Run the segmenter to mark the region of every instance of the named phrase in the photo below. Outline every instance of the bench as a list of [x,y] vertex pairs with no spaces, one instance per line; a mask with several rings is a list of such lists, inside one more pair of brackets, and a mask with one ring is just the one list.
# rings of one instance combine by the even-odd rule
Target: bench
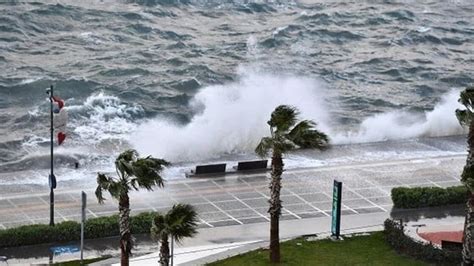
[[268,170],[267,164],[268,166],[268,160],[258,160],[256,161],[248,161],[238,162],[238,166],[234,167],[237,171],[247,171],[264,170]]
[[191,177],[199,175],[210,175],[221,174],[225,174],[226,170],[226,164],[224,163],[222,164],[218,164],[200,165],[196,166],[195,170],[191,170],[191,172],[190,173],[186,173],[186,177]]

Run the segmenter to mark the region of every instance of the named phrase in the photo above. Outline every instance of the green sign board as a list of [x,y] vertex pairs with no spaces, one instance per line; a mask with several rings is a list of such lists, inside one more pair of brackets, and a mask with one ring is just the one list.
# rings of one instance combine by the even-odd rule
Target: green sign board
[[339,239],[340,231],[341,208],[342,192],[342,182],[341,182],[334,180],[333,191],[332,212],[332,218],[331,231],[332,235]]

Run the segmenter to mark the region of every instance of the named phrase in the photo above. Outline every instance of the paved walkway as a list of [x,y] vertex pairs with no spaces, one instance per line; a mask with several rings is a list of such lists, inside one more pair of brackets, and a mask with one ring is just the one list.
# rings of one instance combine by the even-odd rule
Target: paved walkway
[[[282,200],[284,206],[282,220],[304,219],[318,217],[329,217],[331,210],[331,198],[333,178],[343,182],[342,215],[352,215],[390,211],[392,204],[390,197],[391,188],[399,186],[431,186],[446,187],[460,184],[459,176],[466,157],[460,155],[431,158],[345,165],[286,171],[283,179]],[[165,189],[158,189],[151,192],[143,191],[131,193],[132,214],[144,211],[165,211],[177,202],[194,204],[199,213],[201,227],[205,228],[266,222],[269,221],[267,211],[269,194],[267,174],[251,174],[209,179],[195,180],[186,179],[167,182]],[[49,194],[14,195],[0,200],[0,228],[7,228],[22,224],[47,223],[49,218]],[[69,190],[56,192],[56,221],[71,220],[80,220],[80,191]],[[94,217],[117,213],[117,203],[109,198],[104,205],[98,205],[92,190],[88,192],[88,216]]]
[[[465,162],[465,156],[462,152],[462,142],[457,139],[412,141],[396,147],[403,147],[393,152],[394,143],[385,148],[390,150],[391,158],[399,159],[371,158],[351,161],[337,162],[338,156],[351,152],[355,155],[363,149],[360,156],[365,156],[375,149],[380,153],[386,144],[364,144],[353,146],[338,147],[327,153],[334,161],[327,166],[308,168],[295,168],[285,171],[283,178],[282,200],[284,206],[281,225],[281,238],[288,238],[310,233],[325,234],[330,230],[331,198],[333,179],[343,181],[342,212],[342,229],[348,232],[355,230],[372,230],[381,226],[384,220],[389,217],[392,206],[390,192],[393,187],[404,186],[412,187],[421,186],[431,186],[446,187],[460,184],[459,177]],[[249,174],[203,179],[184,179],[168,181],[165,188],[152,191],[139,191],[131,194],[132,215],[144,211],[167,211],[174,203],[192,203],[199,211],[200,229],[199,236],[185,241],[185,247],[211,246],[250,241],[258,241],[263,244],[268,238],[268,224],[269,218],[267,213],[269,193],[268,185],[269,181],[268,174]],[[43,191],[38,193],[25,193],[25,188],[10,191],[3,188],[0,198],[0,228],[7,228],[25,224],[49,222],[49,194],[45,192],[44,187],[33,191]],[[80,184],[75,188],[56,190],[56,221],[71,220],[80,220],[80,188],[88,186]],[[97,204],[89,179],[85,181],[90,189],[84,189],[88,194],[88,217],[97,217],[117,213],[117,203],[107,195],[108,200],[102,205]],[[402,159],[406,150],[410,151],[412,155],[421,150],[419,158]],[[413,146],[417,147],[413,154]],[[429,154],[424,153],[428,149]]]
[[[269,231],[269,223],[256,223],[254,224],[248,224],[215,228],[204,228],[199,231],[199,235],[195,238],[187,240],[183,246],[186,248],[178,248],[175,253],[177,265],[202,265],[262,247],[268,247]],[[303,235],[311,234],[319,238],[330,236],[331,217],[318,217],[316,218],[299,219],[285,220],[280,222],[280,240],[291,239]],[[343,216],[341,223],[341,234],[345,234],[366,232],[382,230],[384,220],[389,217],[389,213],[385,212],[379,212],[377,213],[369,213],[351,216]],[[150,265],[158,259],[158,252],[131,260],[131,265]],[[218,253],[215,249],[220,249]]]

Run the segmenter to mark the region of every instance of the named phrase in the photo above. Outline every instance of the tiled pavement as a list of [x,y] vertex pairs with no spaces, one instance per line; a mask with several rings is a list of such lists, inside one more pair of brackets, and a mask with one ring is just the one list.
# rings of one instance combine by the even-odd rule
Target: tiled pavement
[[[334,178],[343,182],[342,215],[352,215],[390,211],[392,205],[390,197],[391,188],[399,186],[431,186],[446,187],[460,184],[459,178],[466,156],[454,155],[420,160],[405,160],[322,167],[309,169],[289,170],[284,173],[282,195],[283,207],[282,220],[299,219],[330,216],[332,186]],[[269,191],[268,186],[268,174],[253,174],[249,175],[236,175],[218,178],[193,180],[187,179],[168,182],[165,188],[150,192],[144,191],[131,193],[131,202],[132,214],[150,210],[157,211],[165,211],[178,202],[194,204],[199,213],[201,227],[214,227],[265,222],[269,221],[267,212]],[[45,223],[49,222],[49,194],[32,195],[24,196],[8,196],[0,198],[0,228],[7,228],[22,224]],[[57,191],[55,197],[56,221],[71,220],[80,220],[80,191]],[[97,204],[93,191],[88,191],[88,217],[96,217],[117,213],[117,203],[107,195],[108,200],[102,205]]]

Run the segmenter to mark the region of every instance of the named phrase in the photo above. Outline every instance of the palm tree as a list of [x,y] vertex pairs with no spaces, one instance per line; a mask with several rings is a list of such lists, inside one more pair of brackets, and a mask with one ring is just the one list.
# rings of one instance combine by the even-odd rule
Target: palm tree
[[465,166],[462,173],[461,178],[462,183],[468,188],[469,193],[466,205],[466,213],[463,238],[463,249],[462,253],[463,261],[463,265],[474,265],[474,259],[473,257],[474,249],[472,238],[474,234],[474,158],[474,86],[467,88],[461,92],[459,102],[466,107],[464,110],[456,109],[456,115],[462,126],[468,127],[469,131],[467,140],[468,146],[468,154]]
[[152,190],[154,185],[161,187],[165,184],[160,172],[170,163],[162,159],[157,159],[149,156],[144,158],[140,158],[136,150],[127,150],[119,155],[115,161],[116,172],[118,177],[111,177],[101,173],[98,173],[97,181],[98,185],[95,193],[99,203],[103,203],[105,199],[102,194],[104,190],[109,192],[112,197],[118,200],[119,204],[119,220],[120,238],[121,260],[121,265],[126,266],[129,264],[129,257],[133,246],[130,230],[129,218],[130,212],[129,191],[144,188],[148,190]]
[[160,244],[160,264],[164,266],[168,266],[170,257],[169,240],[170,235],[177,243],[181,242],[183,238],[193,236],[198,232],[196,231],[197,225],[197,213],[194,207],[188,204],[176,204],[165,215],[158,213],[154,218],[151,230],[153,237],[159,240]]
[[270,127],[271,136],[262,138],[255,151],[260,157],[267,157],[270,152],[272,153],[271,168],[271,181],[269,186],[271,195],[269,200],[270,206],[268,211],[271,219],[270,224],[270,259],[271,263],[280,263],[279,225],[279,218],[282,206],[280,198],[281,182],[281,176],[283,172],[283,165],[282,155],[292,150],[300,148],[307,148],[322,149],[327,147],[329,141],[327,135],[315,129],[316,123],[309,120],[298,121],[299,112],[295,107],[284,105],[280,105],[272,112],[270,120],[267,122]]

